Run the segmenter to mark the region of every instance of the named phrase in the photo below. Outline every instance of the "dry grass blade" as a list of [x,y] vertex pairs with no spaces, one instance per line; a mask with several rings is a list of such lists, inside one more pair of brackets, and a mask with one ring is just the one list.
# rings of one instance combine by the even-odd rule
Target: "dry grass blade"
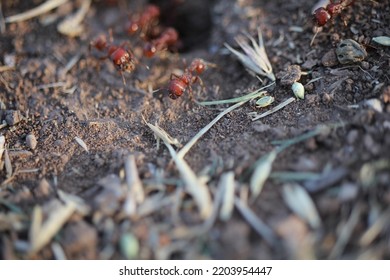
[[202,129],[177,153],[178,158],[183,158],[186,154],[191,148],[208,130],[224,116],[230,112],[244,104],[247,101],[243,101],[241,102],[236,104],[226,109],[222,112],[207,125]]
[[269,177],[272,170],[272,166],[274,161],[275,160],[277,155],[277,151],[273,149],[273,151],[264,156],[257,161],[255,169],[251,177],[250,182],[250,188],[252,195],[252,199],[256,198],[260,193],[263,188],[265,182],[268,178]]
[[69,202],[64,205],[59,206],[56,210],[50,213],[48,219],[42,225],[42,210],[39,206],[34,209],[33,218],[32,224],[30,232],[30,253],[32,254],[37,252],[50,242],[50,241],[54,236],[62,227],[67,221],[76,209],[76,205],[72,202]]
[[147,124],[152,130],[155,134],[161,137],[168,149],[179,171],[182,178],[185,183],[187,192],[193,197],[199,209],[201,217],[206,220],[212,213],[212,203],[210,194],[207,187],[204,183],[199,180],[193,171],[188,164],[184,161],[182,157],[179,157],[175,150],[173,148],[170,143],[170,139],[166,137],[167,133],[160,128],[147,123]]
[[56,260],[67,260],[66,255],[63,249],[59,243],[58,242],[54,242],[51,244],[51,248],[54,256]]
[[136,214],[136,209],[138,205],[144,201],[145,196],[141,180],[140,181],[138,170],[136,164],[134,155],[129,155],[125,162],[125,167],[126,181],[128,189],[126,200],[123,207],[125,214],[132,216]]
[[88,153],[89,153],[89,150],[86,143],[80,138],[78,137],[76,137],[74,138],[77,143]]
[[253,72],[257,74],[268,78],[272,81],[275,81],[275,77],[273,73],[272,67],[265,50],[262,36],[260,28],[258,31],[258,44],[253,37],[248,34],[245,34],[250,41],[252,45],[251,47],[246,39],[242,36],[237,36],[235,39],[242,49],[244,53],[239,52],[232,48],[232,47],[225,43],[225,45],[241,62],[246,68]]
[[60,77],[63,79],[64,79],[66,74],[73,68],[80,59],[81,57],[81,53],[78,53],[69,60],[69,61],[65,66],[60,73]]
[[157,126],[153,125],[149,123],[144,119],[145,122],[153,132],[154,132],[156,137],[163,140],[164,142],[168,143],[177,147],[181,147],[182,146],[180,142],[176,139],[172,137],[161,128]]
[[13,173],[13,170],[11,162],[8,151],[6,148],[4,154],[4,159],[6,172],[6,176],[7,178],[11,178]]
[[72,203],[74,203],[76,207],[76,211],[80,214],[84,216],[88,215],[90,213],[91,209],[91,207],[80,197],[73,194],[66,193],[60,190],[58,190],[58,197],[67,204]]
[[210,229],[213,225],[217,218],[219,209],[221,204],[223,203],[224,189],[225,186],[223,184],[219,184],[217,189],[215,193],[212,211],[211,215],[200,225],[196,226],[188,227],[179,227],[174,229],[172,234],[173,238],[178,239],[189,239],[206,234]]
[[5,150],[5,136],[1,135],[0,138],[0,172],[3,168],[3,165],[2,156]]
[[49,0],[32,9],[22,13],[8,17],[5,20],[6,23],[19,22],[27,20],[38,16],[48,12],[49,11],[58,7],[67,2],[69,1],[67,0]]
[[0,1],[0,32],[2,35],[5,31],[6,30],[5,21],[2,8],[2,4]]
[[219,188],[222,188],[223,192],[222,203],[219,216],[222,221],[226,221],[229,220],[233,212],[234,206],[234,197],[235,187],[234,176],[234,172],[231,172],[233,171],[222,174],[222,175],[219,182]]
[[176,193],[175,193],[167,197],[163,197],[166,195],[162,194],[157,194],[147,198],[145,200],[139,207],[137,212],[137,216],[140,217],[144,217],[160,210],[165,207],[174,205],[177,195]]
[[304,188],[296,184],[287,184],[283,186],[282,194],[284,200],[290,209],[301,218],[307,222],[313,229],[318,229],[321,225],[321,220],[317,210],[314,203],[311,198],[305,190]]
[[77,12],[70,16],[66,18],[61,22],[58,24],[57,29],[60,33],[71,37],[75,37],[78,36],[83,33],[84,29],[84,28],[81,24],[81,23],[85,17],[89,9],[91,4],[91,0],[83,0],[80,8]]
[[229,99],[222,100],[208,101],[198,102],[199,104],[204,106],[215,105],[225,104],[232,103],[236,103],[249,100],[263,96],[266,92],[266,91],[255,90],[257,91],[253,92],[252,92],[243,96]]
[[368,246],[379,236],[381,232],[385,230],[388,225],[388,222],[390,218],[390,210],[387,210],[379,216],[379,218],[372,224],[370,228],[368,228],[359,241],[360,246],[364,247]]
[[255,113],[252,117],[252,121],[255,121],[265,117],[276,112],[281,109],[288,105],[292,102],[296,100],[294,97],[290,97],[290,98],[284,101],[275,107],[259,115],[260,114]]
[[348,220],[343,226],[338,237],[337,241],[328,257],[330,259],[338,259],[342,253],[348,242],[354,230],[360,219],[360,217],[363,211],[364,207],[362,204],[358,203],[354,207]]
[[234,200],[235,205],[239,211],[247,221],[255,230],[260,236],[262,236],[267,243],[272,246],[276,244],[276,239],[275,235],[270,227],[267,226],[250,208],[237,197]]

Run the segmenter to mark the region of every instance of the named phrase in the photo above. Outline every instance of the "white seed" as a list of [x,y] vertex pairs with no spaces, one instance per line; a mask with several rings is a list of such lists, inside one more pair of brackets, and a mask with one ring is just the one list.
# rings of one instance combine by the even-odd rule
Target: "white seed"
[[374,37],[372,40],[375,42],[384,46],[390,46],[390,37],[386,36],[381,36],[377,37]]
[[294,94],[297,98],[304,99],[304,95],[305,91],[304,87],[301,83],[297,82],[294,82],[291,87]]

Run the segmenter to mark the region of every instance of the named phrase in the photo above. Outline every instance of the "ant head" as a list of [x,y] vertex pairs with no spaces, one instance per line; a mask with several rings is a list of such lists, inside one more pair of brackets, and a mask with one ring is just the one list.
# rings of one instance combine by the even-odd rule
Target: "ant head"
[[146,57],[150,58],[154,56],[157,51],[157,50],[154,44],[150,43],[147,43],[144,47],[143,52],[145,57]]
[[132,35],[136,33],[139,29],[139,26],[137,22],[131,21],[129,22],[128,22],[126,26],[126,31],[127,29],[128,34]]
[[314,11],[314,13],[313,18],[316,25],[321,26],[323,26],[330,20],[331,16],[327,10],[325,8],[321,7]]

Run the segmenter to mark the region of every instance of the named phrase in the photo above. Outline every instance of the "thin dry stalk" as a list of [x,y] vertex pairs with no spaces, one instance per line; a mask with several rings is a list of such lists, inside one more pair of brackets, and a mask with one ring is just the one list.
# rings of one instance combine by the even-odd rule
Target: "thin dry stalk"
[[340,233],[336,242],[328,257],[330,259],[339,259],[347,244],[354,230],[360,219],[364,207],[359,203],[352,209],[352,210],[351,214],[347,222],[345,223],[341,229]]
[[251,114],[252,118],[252,121],[255,121],[265,117],[269,115],[274,113],[283,108],[291,103],[297,99],[293,97],[290,97],[290,98],[284,101],[275,107],[259,115],[260,114],[254,113],[256,114]]
[[161,129],[148,123],[147,124],[158,137],[161,137],[168,149],[176,165],[185,184],[187,192],[194,198],[195,202],[199,209],[201,217],[206,220],[212,213],[212,202],[210,194],[208,191],[207,185],[202,182],[197,177],[194,172],[181,156],[180,158],[170,143],[172,137],[166,137],[170,135]]
[[370,245],[381,233],[381,232],[385,231],[386,227],[388,226],[388,222],[390,218],[390,209],[388,209],[380,215],[376,221],[370,226],[362,236],[359,241],[359,245],[363,247],[366,247]]
[[2,156],[5,150],[5,136],[1,135],[0,138],[0,172],[3,168],[3,163]]
[[249,40],[252,44],[251,47],[244,36],[240,36],[235,37],[236,42],[237,42],[244,52],[244,53],[239,52],[231,47],[231,46],[225,43],[225,45],[241,62],[247,69],[253,72],[258,75],[266,77],[272,81],[275,81],[275,76],[273,72],[272,66],[269,60],[265,50],[262,36],[260,28],[258,30],[258,44],[253,37],[246,33],[244,34]]
[[91,0],[83,0],[80,8],[77,12],[72,15],[71,15],[66,18],[61,22],[58,24],[57,29],[60,33],[71,37],[75,37],[78,36],[83,33],[84,29],[83,25],[81,25],[81,23],[84,19],[89,9],[91,4]]
[[235,205],[239,211],[245,219],[253,228],[260,236],[262,236],[267,243],[272,246],[276,244],[276,238],[271,228],[266,225],[248,206],[237,197],[234,200]]
[[219,183],[219,188],[222,188],[223,192],[222,203],[219,216],[222,221],[226,221],[229,220],[233,212],[234,206],[235,181],[234,180],[234,172],[230,171],[231,172],[223,173],[221,177]]
[[69,61],[62,70],[60,76],[60,77],[64,79],[66,74],[73,68],[80,59],[81,57],[81,53],[78,53],[69,60]]
[[22,13],[8,17],[5,20],[6,23],[19,22],[27,20],[41,15],[50,11],[51,10],[56,8],[69,1],[67,0],[49,0],[32,9]]
[[62,205],[53,212],[50,213],[48,218],[42,225],[43,215],[41,207],[37,206],[33,212],[32,223],[30,231],[30,254],[33,254],[37,252],[50,242],[50,241],[55,235],[62,227],[67,221],[73,213],[76,208],[76,206],[73,202],[69,202],[64,205]]
[[13,173],[12,163],[11,162],[8,151],[6,148],[4,154],[4,159],[6,172],[6,176],[8,179],[12,177]]
[[224,116],[230,112],[244,104],[244,103],[248,101],[249,100],[247,100],[238,103],[226,109],[222,112],[207,125],[203,128],[185,145],[177,154],[178,157],[183,158],[186,154],[191,148],[208,130]]
[[134,155],[129,155],[125,162],[125,169],[127,189],[127,195],[126,200],[123,207],[125,214],[131,216],[135,215],[137,210],[137,206],[143,202],[145,198],[145,196],[141,180],[140,181],[138,170],[136,164]]
[[181,147],[182,146],[180,142],[175,138],[172,137],[161,128],[160,127],[156,125],[156,126],[149,123],[143,118],[143,119],[145,122],[153,132],[154,132],[157,139],[162,139],[171,145],[173,145],[177,147]]

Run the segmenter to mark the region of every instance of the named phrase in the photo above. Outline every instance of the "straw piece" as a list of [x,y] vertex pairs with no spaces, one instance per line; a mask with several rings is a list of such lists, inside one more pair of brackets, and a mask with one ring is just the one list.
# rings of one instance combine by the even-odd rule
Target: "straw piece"
[[56,8],[69,1],[67,0],[49,0],[32,9],[22,13],[8,17],[5,20],[6,23],[19,22],[27,20],[41,15],[50,11],[51,10]]

